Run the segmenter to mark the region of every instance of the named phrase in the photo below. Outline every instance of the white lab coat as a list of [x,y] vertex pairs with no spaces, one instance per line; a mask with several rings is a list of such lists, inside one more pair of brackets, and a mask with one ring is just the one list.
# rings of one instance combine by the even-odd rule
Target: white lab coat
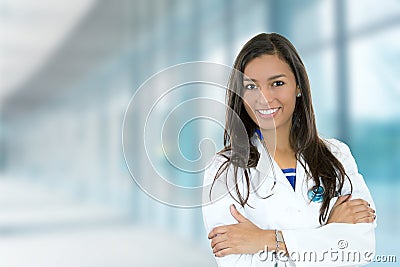
[[[294,191],[287,179],[276,163],[272,159],[272,165],[275,170],[277,183],[272,193],[271,189],[274,179],[267,153],[258,138],[253,137],[252,141],[257,147],[260,154],[260,158],[256,168],[250,169],[252,185],[248,202],[249,206],[241,207],[227,191],[226,182],[231,190],[231,194],[236,197],[233,185],[231,169],[225,172],[215,183],[212,192],[210,201],[209,190],[219,166],[226,160],[221,156],[216,155],[205,172],[203,187],[203,218],[207,234],[216,226],[238,223],[230,213],[229,206],[234,203],[239,212],[259,227],[263,229],[277,229],[282,230],[285,243],[291,257],[278,262],[278,266],[357,266],[366,264],[371,260],[375,251],[375,232],[376,222],[355,224],[333,223],[320,226],[319,217],[321,203],[311,202],[307,195],[308,191],[314,184],[312,179],[306,179],[305,170],[298,161],[296,168],[296,183]],[[368,201],[373,209],[376,209],[372,198],[363,178],[359,173],[354,159],[347,145],[334,139],[326,139],[326,144],[343,165],[353,185],[352,199],[360,198]],[[265,254],[251,254],[230,255],[216,259],[219,267],[248,266],[274,266],[275,262],[271,253]],[[347,179],[342,190],[342,195],[350,194],[352,188]],[[245,192],[246,188],[245,184],[240,179],[241,193]],[[331,209],[338,197],[334,197],[329,204]],[[261,198],[273,193],[271,197],[265,199]]]

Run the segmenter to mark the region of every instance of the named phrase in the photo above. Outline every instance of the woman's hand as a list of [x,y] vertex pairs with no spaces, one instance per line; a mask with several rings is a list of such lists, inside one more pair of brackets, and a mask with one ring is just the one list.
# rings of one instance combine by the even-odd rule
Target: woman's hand
[[346,195],[344,196],[340,196],[337,200],[331,211],[328,219],[327,224],[332,223],[348,223],[352,224],[361,223],[370,223],[374,221],[376,217],[375,212],[370,206],[368,202],[362,199],[350,199],[352,195]]
[[216,257],[221,257],[232,254],[253,254],[264,249],[269,244],[274,244],[275,240],[274,231],[262,230],[238,212],[234,205],[230,205],[230,211],[232,215],[238,222],[237,224],[228,225],[216,227],[209,233],[208,238],[211,239],[211,246]]

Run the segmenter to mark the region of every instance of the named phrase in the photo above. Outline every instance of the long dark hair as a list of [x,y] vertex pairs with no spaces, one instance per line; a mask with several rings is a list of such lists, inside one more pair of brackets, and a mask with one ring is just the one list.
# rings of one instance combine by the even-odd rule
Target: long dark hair
[[[233,167],[234,181],[237,198],[233,196],[228,188],[231,195],[243,208],[247,203],[250,193],[250,182],[249,169],[257,166],[260,155],[257,148],[249,141],[258,127],[246,111],[243,102],[243,75],[246,65],[253,59],[265,55],[276,55],[289,65],[295,77],[296,83],[301,92],[301,97],[297,97],[291,127],[289,141],[298,161],[302,156],[309,169],[303,166],[309,179],[313,179],[315,184],[314,188],[318,188],[322,184],[325,190],[322,204],[320,210],[319,222],[322,224],[325,220],[329,209],[329,202],[335,196],[337,191],[341,193],[346,176],[344,167],[332,153],[324,142],[318,135],[312,103],[309,79],[304,65],[296,49],[288,39],[276,33],[261,33],[250,40],[246,43],[236,58],[229,81],[226,97],[227,102],[226,121],[224,135],[224,147],[218,154],[227,159],[220,167],[215,177],[214,182],[231,166]],[[242,168],[247,189],[244,194],[240,193],[238,182],[238,168]],[[238,134],[240,125],[245,128],[245,136]]]

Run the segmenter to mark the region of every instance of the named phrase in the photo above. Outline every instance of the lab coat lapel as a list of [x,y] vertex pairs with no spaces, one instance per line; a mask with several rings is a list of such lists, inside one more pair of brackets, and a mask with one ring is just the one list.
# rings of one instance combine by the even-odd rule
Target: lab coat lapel
[[307,178],[306,171],[307,170],[303,167],[309,168],[308,167],[303,158],[304,157],[299,157],[301,158],[297,161],[296,170],[296,184],[295,189],[296,195],[300,198],[305,201],[308,201],[308,197],[307,195],[309,186],[309,182]]
[[271,162],[268,157],[267,151],[264,148],[262,144],[255,134],[252,139],[253,143],[257,148],[258,152],[260,153],[260,157],[256,167],[257,170],[261,173],[268,176],[269,177],[273,178],[273,174],[271,166]]
[[256,168],[261,174],[263,176],[268,178],[269,179],[275,179],[276,176],[276,182],[289,187],[292,191],[293,190],[289,182],[278,165],[273,158],[269,158],[268,153],[260,141],[256,136],[253,136],[253,144],[256,145],[257,149],[260,153],[260,157],[257,165]]

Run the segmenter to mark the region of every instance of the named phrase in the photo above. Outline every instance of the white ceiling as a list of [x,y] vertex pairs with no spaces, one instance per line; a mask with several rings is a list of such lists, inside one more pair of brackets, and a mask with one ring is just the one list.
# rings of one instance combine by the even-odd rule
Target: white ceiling
[[95,0],[71,0],[67,1],[53,0],[2,0],[0,3],[0,104],[4,98],[16,90],[41,67],[57,48],[63,42],[70,32],[92,6]]

